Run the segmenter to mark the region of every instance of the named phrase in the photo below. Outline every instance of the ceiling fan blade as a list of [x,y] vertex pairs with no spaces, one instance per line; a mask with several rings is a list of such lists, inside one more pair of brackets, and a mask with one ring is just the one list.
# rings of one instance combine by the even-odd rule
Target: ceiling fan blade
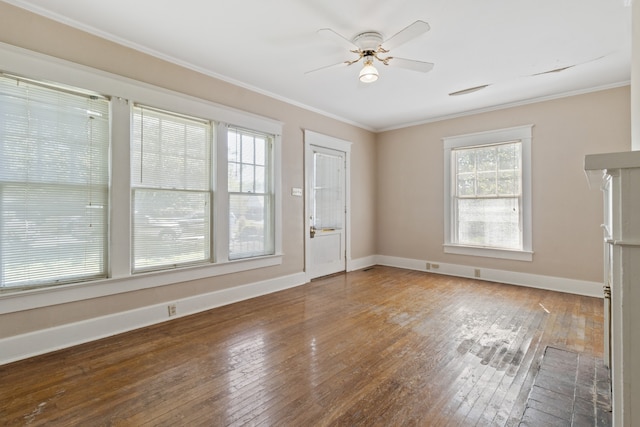
[[389,59],[388,64],[392,66],[425,73],[431,71],[435,65],[433,63],[415,60],[400,58],[393,57]]
[[350,65],[347,61],[343,61],[338,63],[337,63],[320,67],[315,69],[304,72],[305,75],[325,70],[342,66],[346,66]]
[[387,40],[382,43],[382,47],[387,50],[393,49],[409,41],[430,30],[429,24],[423,21],[418,20],[403,29]]
[[358,47],[350,40],[346,38],[340,34],[329,28],[318,29],[317,33],[322,36],[326,38],[337,42],[349,50],[358,49]]

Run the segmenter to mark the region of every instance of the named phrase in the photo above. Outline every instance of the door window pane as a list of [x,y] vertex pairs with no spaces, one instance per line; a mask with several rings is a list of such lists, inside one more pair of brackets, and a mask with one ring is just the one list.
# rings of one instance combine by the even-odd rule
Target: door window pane
[[344,211],[342,190],[343,190],[342,182],[344,178],[342,174],[344,160],[340,156],[336,156],[322,153],[314,153],[315,172],[313,188],[314,194],[314,201],[313,226],[317,229],[329,228],[342,229],[343,225]]

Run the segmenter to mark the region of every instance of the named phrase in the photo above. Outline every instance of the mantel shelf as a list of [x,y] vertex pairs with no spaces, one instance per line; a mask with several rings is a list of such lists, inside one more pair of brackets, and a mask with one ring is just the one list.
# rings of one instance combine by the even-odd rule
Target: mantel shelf
[[640,247],[640,240],[621,240],[609,239],[605,239],[605,243],[613,245],[622,246],[636,247]]
[[640,151],[629,151],[627,152],[622,152],[586,155],[584,162],[584,171],[594,171],[612,169],[619,169],[640,168]]

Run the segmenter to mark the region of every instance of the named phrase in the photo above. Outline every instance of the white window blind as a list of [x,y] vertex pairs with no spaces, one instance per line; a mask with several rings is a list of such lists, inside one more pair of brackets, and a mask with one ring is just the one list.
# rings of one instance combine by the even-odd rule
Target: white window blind
[[229,259],[235,259],[274,254],[274,206],[272,153],[273,149],[273,136],[265,134],[234,128],[228,128],[228,177],[230,241],[229,248]]
[[452,157],[454,172],[454,187],[453,206],[455,222],[454,239],[456,244],[504,249],[522,249],[521,170],[521,143],[517,141],[497,144],[452,149]]
[[137,105],[133,109],[133,136],[131,144],[131,174],[133,217],[133,271],[169,268],[190,263],[207,262],[211,259],[211,161],[212,125],[210,121],[171,113]]
[[106,276],[107,252],[109,120],[109,100],[99,96],[82,93],[66,87],[56,87],[6,75],[0,76],[0,287],[42,286],[94,279]]

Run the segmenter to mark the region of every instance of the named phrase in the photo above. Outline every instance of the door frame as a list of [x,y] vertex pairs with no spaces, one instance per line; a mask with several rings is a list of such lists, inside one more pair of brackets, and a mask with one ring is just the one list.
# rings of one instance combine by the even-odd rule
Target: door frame
[[305,262],[304,269],[307,281],[311,280],[310,274],[311,268],[310,243],[310,198],[313,193],[311,190],[311,181],[308,168],[309,161],[308,157],[312,155],[312,150],[311,145],[338,151],[345,153],[345,258],[345,272],[350,271],[351,257],[351,200],[350,196],[351,142],[315,132],[304,128],[304,178],[305,182],[304,186],[305,190],[304,205],[304,256]]

